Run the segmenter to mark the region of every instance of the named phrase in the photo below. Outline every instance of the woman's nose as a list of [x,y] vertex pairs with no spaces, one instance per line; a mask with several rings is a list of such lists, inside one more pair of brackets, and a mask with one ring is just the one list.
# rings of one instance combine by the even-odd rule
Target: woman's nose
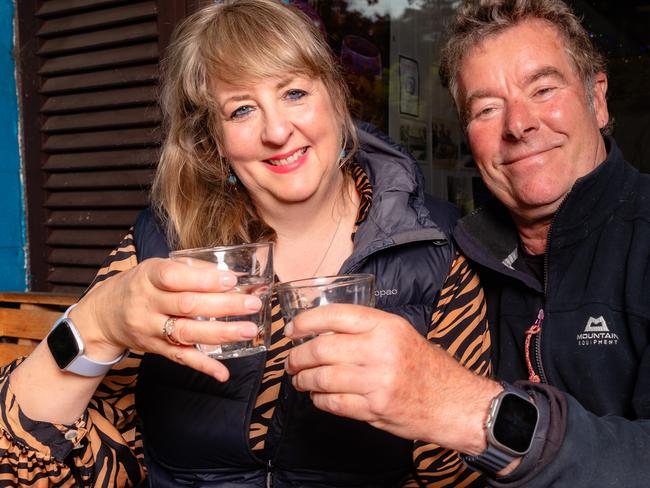
[[263,142],[276,146],[282,146],[288,141],[293,131],[293,124],[285,112],[281,110],[267,110],[265,114],[262,131],[262,138]]

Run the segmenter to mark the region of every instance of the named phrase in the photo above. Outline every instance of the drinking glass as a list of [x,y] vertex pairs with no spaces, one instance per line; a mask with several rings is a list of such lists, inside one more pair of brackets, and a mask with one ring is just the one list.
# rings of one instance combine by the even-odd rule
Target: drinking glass
[[235,316],[209,317],[198,316],[193,319],[201,320],[227,322],[238,321],[249,321],[255,323],[258,328],[258,334],[253,339],[215,345],[211,344],[196,344],[195,347],[209,356],[219,359],[242,357],[267,350],[270,344],[271,330],[271,301],[273,276],[272,255],[273,245],[269,242],[205,248],[201,248],[173,251],[168,255],[172,260],[184,262],[189,265],[204,266],[206,262],[213,263],[219,270],[230,271],[236,275],[237,283],[229,292],[252,294],[259,297],[263,304],[259,311],[251,314]]
[[[325,276],[291,281],[278,284],[276,290],[285,324],[289,322],[300,313],[313,308],[329,304],[356,304],[373,307],[375,302],[374,287],[375,276],[371,274],[350,274],[346,275]],[[306,337],[293,340],[294,345],[300,344],[314,337],[314,334]]]

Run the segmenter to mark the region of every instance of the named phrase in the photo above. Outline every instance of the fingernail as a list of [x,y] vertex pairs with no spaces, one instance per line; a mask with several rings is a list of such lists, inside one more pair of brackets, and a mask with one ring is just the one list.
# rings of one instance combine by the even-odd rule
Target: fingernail
[[216,380],[223,383],[224,382],[227,380],[227,375],[226,373],[221,371],[216,371],[213,376]]
[[236,277],[230,274],[226,274],[221,276],[221,283],[226,286],[234,286],[237,282],[237,281]]
[[261,307],[261,300],[258,298],[254,296],[249,296],[245,298],[244,303],[245,307],[251,310],[256,311],[260,309]]
[[294,326],[293,325],[293,321],[291,321],[285,324],[283,334],[286,336],[291,336],[293,333]]
[[240,330],[240,334],[242,338],[247,339],[251,339],[257,336],[258,332],[258,327],[252,324],[248,326],[242,326]]

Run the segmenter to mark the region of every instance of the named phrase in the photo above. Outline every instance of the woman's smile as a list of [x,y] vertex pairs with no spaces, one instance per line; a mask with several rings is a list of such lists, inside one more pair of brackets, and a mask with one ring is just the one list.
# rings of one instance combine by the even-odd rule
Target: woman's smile
[[299,149],[283,155],[277,155],[263,161],[268,164],[268,168],[272,171],[280,174],[292,172],[303,165],[307,160],[309,147],[303,147]]

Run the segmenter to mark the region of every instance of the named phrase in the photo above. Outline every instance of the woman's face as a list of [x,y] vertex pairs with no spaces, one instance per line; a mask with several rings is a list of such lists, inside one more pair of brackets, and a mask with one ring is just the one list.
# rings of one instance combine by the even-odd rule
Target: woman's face
[[342,127],[336,116],[332,101],[321,80],[298,75],[287,75],[286,77],[268,78],[255,83],[239,86],[216,81],[213,85],[218,105],[218,114],[221,131],[222,151],[239,179],[249,192],[255,203],[263,209],[283,204],[293,204],[306,201],[315,196],[331,190],[339,173],[337,164],[341,148]]

